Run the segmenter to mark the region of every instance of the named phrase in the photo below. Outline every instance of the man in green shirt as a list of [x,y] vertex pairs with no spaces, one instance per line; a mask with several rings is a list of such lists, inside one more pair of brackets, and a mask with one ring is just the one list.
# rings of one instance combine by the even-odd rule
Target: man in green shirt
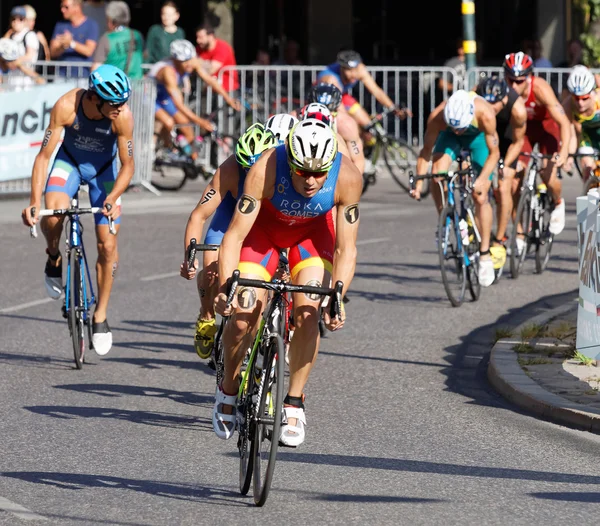
[[109,64],[121,69],[132,79],[140,79],[143,75],[142,69],[144,42],[143,37],[140,32],[128,27],[131,18],[128,4],[123,1],[110,1],[106,7],[107,26],[109,30],[100,39],[94,53],[92,71],[102,64]]
[[170,45],[174,40],[186,39],[184,29],[176,25],[180,17],[179,10],[175,2],[168,0],[163,3],[161,10],[161,24],[156,24],[151,26],[147,34],[146,51],[146,61],[149,63],[155,63],[168,58],[170,55]]

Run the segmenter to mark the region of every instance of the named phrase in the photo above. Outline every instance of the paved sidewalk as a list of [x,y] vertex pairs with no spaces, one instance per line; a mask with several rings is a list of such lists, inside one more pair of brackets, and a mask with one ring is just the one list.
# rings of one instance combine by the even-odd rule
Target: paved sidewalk
[[492,349],[488,370],[488,378],[497,391],[513,403],[544,418],[560,424],[600,433],[600,365],[577,354],[575,348],[577,309],[578,304],[574,296],[573,301],[533,318],[513,330],[497,328],[497,342]]

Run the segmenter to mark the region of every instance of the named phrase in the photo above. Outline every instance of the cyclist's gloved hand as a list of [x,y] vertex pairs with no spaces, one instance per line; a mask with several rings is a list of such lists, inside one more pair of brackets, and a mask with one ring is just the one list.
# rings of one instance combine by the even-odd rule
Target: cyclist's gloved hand
[[237,111],[241,111],[242,104],[240,100],[236,99],[232,99],[232,100],[229,105],[235,110]]
[[394,109],[394,113],[397,117],[401,119],[405,119],[408,117],[413,117],[413,114],[410,108],[404,107],[406,106],[402,106]]
[[323,314],[323,318],[327,329],[333,332],[340,329],[344,326],[346,317],[345,310],[343,302],[340,305],[340,309],[341,313],[339,317],[331,317],[328,311],[330,309],[324,309]]
[[[24,225],[29,227],[33,226],[37,223],[40,207],[39,203],[35,203],[37,204],[30,205],[24,209],[23,208],[22,215],[22,220]],[[35,208],[35,213],[33,216],[31,213],[31,208]]]

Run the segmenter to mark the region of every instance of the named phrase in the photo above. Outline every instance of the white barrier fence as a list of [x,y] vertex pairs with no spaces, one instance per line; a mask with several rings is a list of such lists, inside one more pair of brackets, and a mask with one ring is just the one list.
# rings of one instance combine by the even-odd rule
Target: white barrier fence
[[585,196],[578,197],[576,205],[578,228],[579,284],[579,304],[577,316],[577,332],[576,343],[577,349],[581,354],[596,360],[600,360],[600,215],[599,211],[600,201],[600,191],[594,188]]

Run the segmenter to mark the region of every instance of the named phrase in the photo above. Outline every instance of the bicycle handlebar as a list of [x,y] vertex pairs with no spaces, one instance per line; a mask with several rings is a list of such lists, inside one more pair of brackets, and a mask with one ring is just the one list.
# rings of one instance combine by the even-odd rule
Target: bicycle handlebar
[[273,281],[269,282],[261,280],[241,278],[239,270],[235,270],[228,282],[227,306],[229,306],[233,300],[237,287],[243,286],[266,289],[281,293],[288,292],[322,295],[331,297],[333,300],[330,305],[330,313],[331,317],[341,317],[341,311],[343,283],[338,280],[333,288],[327,288],[304,285],[296,285],[279,281]]
[[211,244],[197,244],[196,239],[192,237],[188,246],[186,250],[186,258],[188,269],[190,272],[194,267],[196,252],[199,251],[217,251],[220,247],[219,245]]
[[[58,209],[43,209],[39,211],[38,217],[62,215],[73,216],[73,215],[96,214],[102,211],[104,207],[93,207],[89,208],[80,208]],[[109,230],[111,234],[116,235],[116,230],[114,220],[110,217],[108,218],[109,224]],[[36,225],[30,226],[30,236],[33,238],[37,238],[37,229]],[[31,207],[31,215],[35,216],[36,207]],[[109,203],[106,206],[108,211],[110,211],[112,207]]]

